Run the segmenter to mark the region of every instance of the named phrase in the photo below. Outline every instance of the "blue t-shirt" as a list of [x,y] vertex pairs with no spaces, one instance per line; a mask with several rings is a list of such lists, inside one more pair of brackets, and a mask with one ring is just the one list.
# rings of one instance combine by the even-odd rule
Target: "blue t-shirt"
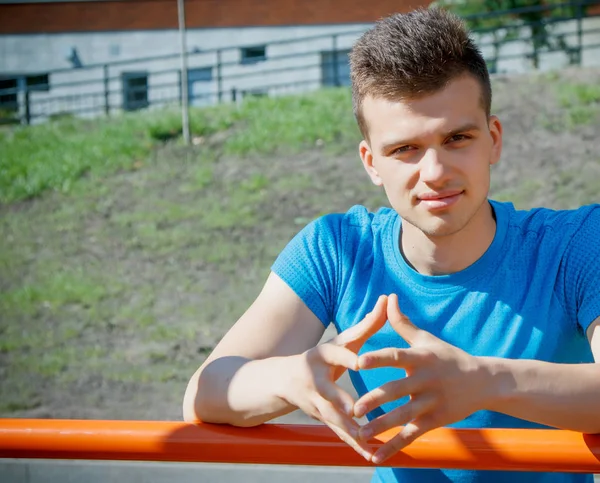
[[[325,326],[332,322],[340,332],[358,323],[372,309],[381,294],[398,293],[400,308],[417,326],[473,355],[570,363],[594,362],[585,330],[600,314],[600,204],[567,211],[540,209],[519,212],[510,204],[490,201],[496,217],[496,232],[492,244],[479,260],[462,271],[448,275],[428,276],[420,274],[408,265],[399,249],[401,219],[394,210],[383,208],[371,214],[363,206],[355,206],[345,214],[326,215],[310,223],[289,243],[271,269],[293,289]],[[548,483],[569,482],[592,482],[590,475],[421,469],[377,468],[374,482],[492,482],[499,481]],[[538,428],[543,426],[496,412],[480,411],[451,426],[461,428]],[[404,377],[404,371],[395,367],[352,372],[350,376],[359,396],[389,381]],[[366,342],[360,353],[387,347],[408,347],[407,343],[388,324]],[[400,400],[381,406],[386,413],[406,401]],[[371,419],[384,413],[378,408],[366,416]]]

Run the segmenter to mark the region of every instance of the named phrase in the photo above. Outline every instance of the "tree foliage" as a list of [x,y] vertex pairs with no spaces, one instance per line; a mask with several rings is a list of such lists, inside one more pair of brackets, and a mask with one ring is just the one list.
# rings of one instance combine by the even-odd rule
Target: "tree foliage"
[[[531,42],[532,50],[530,55],[534,68],[539,67],[539,54],[545,50],[562,50],[568,54],[570,63],[579,63],[579,48],[571,47],[563,34],[558,35],[553,32],[556,20],[577,18],[584,14],[584,8],[575,4],[565,6],[565,0],[438,0],[433,4],[446,9],[463,17],[471,30],[475,32],[486,32],[492,35],[494,48],[494,58],[497,59],[499,50],[502,44],[516,38],[522,38]],[[521,32],[523,28],[529,29],[529,38],[524,38]]]

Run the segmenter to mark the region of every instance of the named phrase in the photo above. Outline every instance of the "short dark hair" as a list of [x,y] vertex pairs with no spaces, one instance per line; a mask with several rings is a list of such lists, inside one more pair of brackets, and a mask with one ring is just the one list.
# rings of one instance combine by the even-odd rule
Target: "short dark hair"
[[354,113],[363,136],[368,140],[368,130],[362,112],[362,103],[366,96],[395,101],[406,99],[417,99],[434,93],[442,89],[451,81],[465,74],[471,74],[480,84],[482,106],[489,118],[492,96],[489,75],[483,56],[471,38],[463,21],[458,17],[440,8],[417,9],[405,14],[395,14],[379,21],[356,42],[350,54],[351,77]]

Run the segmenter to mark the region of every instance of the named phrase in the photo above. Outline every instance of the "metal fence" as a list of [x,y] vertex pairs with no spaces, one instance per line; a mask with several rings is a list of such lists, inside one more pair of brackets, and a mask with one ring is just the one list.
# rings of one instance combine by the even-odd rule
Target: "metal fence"
[[[29,124],[67,115],[88,116],[110,115],[115,112],[148,109],[182,102],[180,55],[173,54],[56,70],[42,74],[36,73],[18,78],[0,78],[0,122]],[[280,95],[316,89],[320,87],[349,85],[348,53],[355,40],[363,33],[365,29],[274,42],[261,46],[253,45],[187,52],[187,99],[183,101],[193,106],[203,106],[226,102],[238,102],[247,96]],[[492,73],[523,72],[534,69],[546,70],[561,68],[569,65],[600,66],[600,15],[591,15],[587,10],[598,1],[587,1],[545,5],[464,17],[472,27],[473,37],[480,48]]]

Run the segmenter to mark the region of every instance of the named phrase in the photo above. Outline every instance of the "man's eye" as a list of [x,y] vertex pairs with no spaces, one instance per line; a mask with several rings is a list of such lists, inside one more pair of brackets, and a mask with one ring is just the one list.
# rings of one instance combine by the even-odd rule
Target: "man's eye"
[[396,155],[400,154],[405,153],[412,150],[413,148],[412,146],[406,145],[407,146],[402,146],[395,149],[394,150],[392,153],[392,155]]
[[458,134],[449,138],[449,142],[456,142],[465,140],[470,138],[467,136],[462,134]]

